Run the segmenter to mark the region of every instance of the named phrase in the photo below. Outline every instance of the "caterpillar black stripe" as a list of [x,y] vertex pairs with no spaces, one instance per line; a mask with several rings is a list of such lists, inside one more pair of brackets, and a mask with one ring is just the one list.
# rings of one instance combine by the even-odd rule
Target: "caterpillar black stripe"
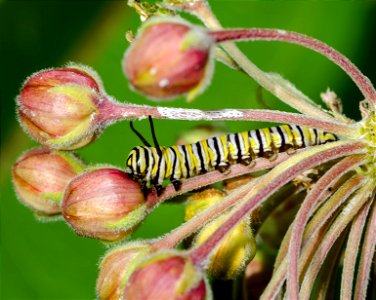
[[133,178],[141,183],[144,191],[153,184],[157,189],[157,193],[161,195],[163,181],[169,179],[178,191],[181,179],[193,177],[214,170],[225,171],[230,165],[239,163],[249,165],[254,159],[259,157],[270,158],[274,157],[280,152],[284,152],[290,149],[299,149],[309,146],[322,144],[338,140],[336,135],[316,129],[294,125],[284,125],[235,133],[214,137],[191,144],[172,146],[159,146],[155,136],[153,124],[149,116],[155,147],[153,147],[131,126],[132,130],[139,136],[146,146],[139,146],[132,149],[126,161],[126,172]]

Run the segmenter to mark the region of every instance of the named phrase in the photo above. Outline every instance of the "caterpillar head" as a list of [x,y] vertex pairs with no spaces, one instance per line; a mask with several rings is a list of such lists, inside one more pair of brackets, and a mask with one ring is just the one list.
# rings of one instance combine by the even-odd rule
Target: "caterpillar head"
[[135,179],[144,179],[147,165],[147,160],[145,156],[145,152],[148,151],[143,147],[139,146],[134,148],[133,148],[129,154],[127,159],[126,162],[126,173],[130,176]]
[[129,154],[127,159],[126,162],[126,168],[125,172],[131,177],[133,178],[137,177],[137,147],[135,148],[133,148]]

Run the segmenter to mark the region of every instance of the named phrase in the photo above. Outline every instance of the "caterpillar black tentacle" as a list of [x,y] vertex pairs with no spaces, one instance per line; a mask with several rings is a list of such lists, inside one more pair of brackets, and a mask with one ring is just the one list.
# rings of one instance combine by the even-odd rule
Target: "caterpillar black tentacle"
[[284,125],[247,131],[219,136],[191,144],[174,146],[159,146],[155,135],[152,121],[149,117],[155,147],[151,147],[141,135],[137,134],[147,146],[139,146],[132,149],[126,161],[126,172],[142,184],[143,190],[154,185],[159,196],[163,192],[162,184],[164,180],[170,180],[176,190],[179,190],[182,179],[190,178],[214,170],[225,172],[231,165],[239,163],[246,165],[252,164],[256,158],[261,157],[273,159],[280,153],[338,140],[338,137],[334,134],[312,128],[295,125]]

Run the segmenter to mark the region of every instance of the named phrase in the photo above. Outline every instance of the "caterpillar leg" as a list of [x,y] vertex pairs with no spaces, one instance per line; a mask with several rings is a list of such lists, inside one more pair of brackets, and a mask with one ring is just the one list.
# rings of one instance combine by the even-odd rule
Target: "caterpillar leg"
[[181,185],[181,181],[175,179],[171,180],[171,181],[174,187],[175,191],[178,191],[180,189]]
[[294,147],[290,147],[292,148],[288,148],[286,151],[287,154],[290,155],[295,154],[295,153],[297,149]]
[[278,152],[276,151],[272,151],[274,152],[268,152],[266,156],[264,157],[266,158],[270,161],[275,161],[273,160],[277,159],[278,155]]
[[146,181],[142,181],[141,184],[141,190],[145,198],[146,198],[149,190],[147,186],[147,182]]
[[162,193],[164,189],[162,185],[158,184],[155,185],[155,186],[157,193],[157,194],[159,197]]
[[242,157],[239,162],[244,165],[247,166],[251,165],[253,162],[253,164],[255,163],[250,156],[246,156],[248,157]]
[[227,164],[218,165],[215,169],[222,173],[224,173],[228,171],[230,166],[230,164],[226,163]]

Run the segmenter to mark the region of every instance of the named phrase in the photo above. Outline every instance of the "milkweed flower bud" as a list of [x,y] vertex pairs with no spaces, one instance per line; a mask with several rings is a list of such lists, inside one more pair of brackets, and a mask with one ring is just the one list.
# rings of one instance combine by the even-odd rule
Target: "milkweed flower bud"
[[220,190],[210,188],[194,194],[188,197],[186,201],[185,214],[185,221],[187,221],[208,207],[220,201],[224,198],[226,194]]
[[135,40],[131,45],[124,57],[123,64],[123,69],[131,85],[138,91],[152,98],[161,100],[176,97],[187,94],[188,100],[192,100],[198,93],[202,91],[211,77],[212,70],[211,53],[213,42],[203,29],[192,25],[176,17],[154,17],[145,22],[141,28]]
[[202,273],[198,268],[194,266],[190,258],[177,253],[169,252],[160,252],[152,255],[139,264],[132,273],[124,290],[124,299],[131,300],[143,300],[166,299],[172,300],[195,299],[199,300],[204,299],[211,299],[211,292]]
[[143,260],[150,250],[150,246],[144,242],[134,242],[115,247],[106,253],[101,262],[99,275],[96,286],[98,299],[103,300],[116,300],[121,299],[122,293],[130,275],[140,261]]
[[[225,279],[227,280],[236,278],[245,268],[255,255],[256,251],[256,245],[255,238],[250,227],[248,220],[242,220],[223,238],[218,246],[214,250],[211,255],[207,268],[209,274],[216,278]],[[208,224],[203,228],[200,231],[197,235],[193,244],[195,247],[201,244],[206,240],[228,219],[229,215],[228,213],[217,218]]]
[[72,65],[65,68],[44,70],[31,75],[22,86],[21,91],[17,98],[19,120],[23,128],[35,139],[39,142],[52,148],[68,150],[79,148],[91,142],[101,130],[96,122],[96,116],[98,112],[98,105],[102,100],[104,93],[101,82],[97,74],[92,70],[87,67]]
[[61,204],[65,187],[72,178],[83,172],[86,166],[84,163],[72,154],[60,151],[52,150],[45,148],[36,148],[28,151],[19,157],[12,169],[13,182],[16,193],[21,201],[40,215],[53,215],[61,212]]
[[[256,252],[256,247],[255,238],[250,227],[248,220],[242,220],[225,236],[217,247],[216,247],[211,255],[207,268],[209,274],[216,278],[227,279],[234,279],[245,268],[248,263],[254,256]],[[206,208],[222,200],[227,194],[217,189],[207,189],[188,198],[185,213],[185,220],[188,220]],[[226,213],[207,224],[199,231],[194,240],[193,246],[199,246],[209,238],[229,217],[229,213]]]
[[143,219],[146,213],[146,205],[144,196],[138,183],[133,180],[124,172],[120,170],[112,168],[99,168],[85,173],[73,179],[66,188],[63,201],[63,215],[66,220],[79,235],[100,239],[106,241],[117,241],[129,235],[132,231]]

